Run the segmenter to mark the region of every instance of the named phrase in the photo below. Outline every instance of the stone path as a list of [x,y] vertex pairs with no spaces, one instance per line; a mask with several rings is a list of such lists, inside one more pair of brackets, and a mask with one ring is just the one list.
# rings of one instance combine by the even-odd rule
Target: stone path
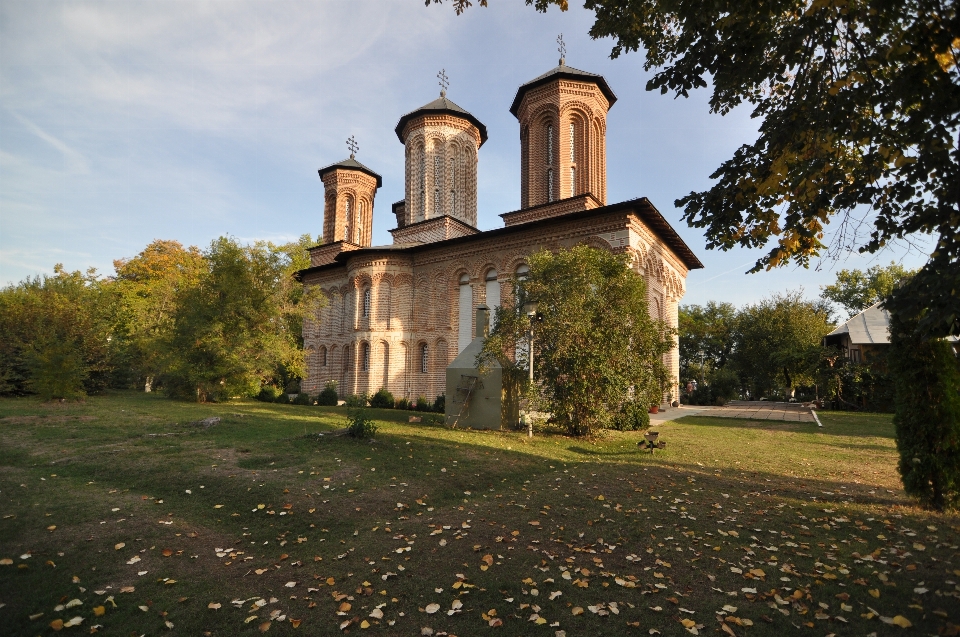
[[687,416],[695,415],[715,417],[798,422],[817,422],[811,408],[795,403],[777,403],[761,401],[733,401],[724,407],[702,406],[682,406],[678,408],[671,408],[656,414],[651,414],[651,425],[674,420]]

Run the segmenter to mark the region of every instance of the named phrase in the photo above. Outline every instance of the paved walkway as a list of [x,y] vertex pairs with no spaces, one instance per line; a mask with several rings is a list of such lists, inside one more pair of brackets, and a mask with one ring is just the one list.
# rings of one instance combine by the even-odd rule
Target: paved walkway
[[794,403],[777,403],[761,401],[733,401],[724,407],[706,406],[693,406],[683,405],[677,408],[671,408],[650,415],[651,425],[655,425],[687,416],[697,415],[715,417],[800,422],[816,422],[815,416],[810,408]]

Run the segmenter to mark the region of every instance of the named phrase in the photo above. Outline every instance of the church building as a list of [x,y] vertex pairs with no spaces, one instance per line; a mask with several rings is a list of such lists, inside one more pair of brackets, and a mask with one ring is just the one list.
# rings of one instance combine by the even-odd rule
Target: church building
[[[315,395],[330,381],[336,381],[341,396],[387,389],[397,397],[433,399],[445,391],[445,369],[472,340],[477,305],[495,308],[512,294],[511,282],[526,273],[528,256],[541,249],[553,250],[583,244],[629,255],[632,267],[646,279],[650,314],[676,328],[687,272],[704,266],[650,201],[643,197],[608,205],[606,183],[606,115],[617,99],[603,77],[570,67],[561,58],[559,66],[520,86],[509,110],[519,120],[521,199],[519,209],[502,213],[503,227],[482,231],[477,228],[477,188],[478,152],[489,136],[485,124],[441,93],[439,98],[402,116],[394,130],[405,152],[405,198],[391,206],[396,219],[392,245],[371,246],[373,211],[381,176],[351,157],[318,170],[324,186],[323,243],[310,249],[311,267],[297,273],[304,286],[319,286],[328,301],[315,318],[304,323],[304,337],[308,370],[301,389]],[[674,380],[673,396],[678,396],[679,352],[676,348],[666,355]]]

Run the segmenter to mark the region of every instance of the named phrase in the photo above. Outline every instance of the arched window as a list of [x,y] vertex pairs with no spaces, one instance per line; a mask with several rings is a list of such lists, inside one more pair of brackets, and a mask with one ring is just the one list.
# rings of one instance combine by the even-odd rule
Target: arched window
[[363,290],[362,309],[362,316],[369,319],[371,310],[371,291],[369,287],[368,287]]
[[[515,275],[515,286],[514,293],[515,303],[521,307],[525,299],[521,298],[519,282],[529,279],[529,267],[525,264],[521,264],[516,268]],[[515,361],[528,360],[528,345],[529,341],[526,339],[517,339],[515,349]]]
[[428,374],[429,366],[429,356],[428,345],[425,343],[421,345],[420,352],[420,367],[421,373]]
[[320,366],[325,367],[327,366],[327,351],[326,347],[321,347],[319,351],[319,356]]
[[383,373],[381,385],[385,388],[388,386],[390,374],[389,375],[390,367],[389,345],[385,342],[382,343],[383,361]]
[[345,371],[350,369],[350,346],[346,345],[343,349],[343,367]]
[[458,354],[463,351],[472,340],[472,289],[470,285],[470,276],[467,274],[462,274],[459,280],[458,317]]
[[577,194],[576,187],[576,168],[571,166],[570,171],[571,192],[571,196],[575,196]]
[[361,343],[361,359],[360,363],[361,367],[361,371],[369,371],[370,365],[370,345],[367,343]]
[[486,304],[490,310],[490,329],[493,330],[495,326],[496,308],[500,306],[500,285],[498,279],[498,274],[495,269],[491,269],[486,273],[485,280]]
[[551,167],[547,171],[547,186],[548,202],[554,202],[554,194],[553,196],[554,186],[553,171]]
[[575,126],[572,122],[569,127],[570,143],[570,159],[571,163],[576,162],[575,153]]
[[350,233],[350,228],[352,201],[348,196],[345,201],[345,220],[343,241],[350,241],[351,236]]

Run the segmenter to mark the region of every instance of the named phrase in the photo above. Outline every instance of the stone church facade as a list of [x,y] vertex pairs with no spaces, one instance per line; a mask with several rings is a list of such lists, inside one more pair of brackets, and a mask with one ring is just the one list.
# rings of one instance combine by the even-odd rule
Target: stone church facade
[[[445,368],[473,338],[476,305],[496,307],[512,295],[512,282],[526,271],[528,256],[540,249],[557,249],[583,244],[630,255],[631,266],[647,280],[650,314],[675,327],[688,271],[704,266],[646,197],[609,205],[606,201],[606,114],[617,99],[603,77],[568,67],[562,59],[557,67],[520,87],[510,109],[520,122],[521,178],[521,208],[501,214],[503,227],[486,231],[477,230],[477,185],[478,151],[488,137],[485,125],[445,96],[403,116],[394,129],[405,150],[405,198],[391,206],[396,219],[392,245],[371,246],[373,203],[382,178],[352,157],[318,170],[325,189],[323,243],[310,250],[311,266],[297,274],[305,286],[318,286],[328,300],[325,307],[303,326],[308,371],[301,387],[316,395],[328,381],[337,381],[340,396],[386,388],[398,397],[433,399],[445,390]],[[677,348],[666,356],[675,381],[680,368]]]

